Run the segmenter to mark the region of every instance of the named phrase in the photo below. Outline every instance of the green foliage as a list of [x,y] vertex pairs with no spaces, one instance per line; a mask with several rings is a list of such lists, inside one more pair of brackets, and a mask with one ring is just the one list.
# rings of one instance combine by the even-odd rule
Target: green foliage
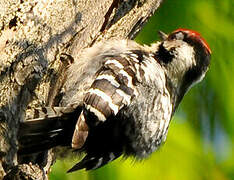
[[53,170],[50,176],[51,180],[61,179],[66,180],[80,179],[99,180],[106,179],[117,180],[121,179],[128,180],[146,179],[155,180],[173,180],[177,179],[184,180],[195,180],[199,179],[210,180],[223,180],[234,179],[234,81],[232,76],[234,73],[233,47],[234,41],[233,29],[234,29],[233,21],[234,17],[233,8],[233,0],[195,0],[191,1],[185,0],[181,0],[173,1],[165,0],[161,7],[151,19],[138,36],[136,40],[140,43],[150,43],[158,39],[156,31],[161,30],[168,33],[180,27],[196,30],[202,34],[209,44],[212,50],[212,60],[210,69],[204,81],[192,89],[185,97],[170,126],[168,137],[166,143],[161,149],[146,160],[140,163],[132,159],[123,160],[119,159],[112,163],[98,170],[90,172],[80,171],[70,174],[64,174],[76,161],[59,161],[54,165]]

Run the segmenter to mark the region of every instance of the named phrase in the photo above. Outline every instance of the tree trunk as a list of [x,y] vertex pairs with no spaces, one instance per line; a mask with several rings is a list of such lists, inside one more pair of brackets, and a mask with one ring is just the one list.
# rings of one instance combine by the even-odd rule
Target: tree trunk
[[43,106],[49,106],[53,105],[57,87],[59,83],[63,78],[63,73],[66,69],[67,61],[71,57],[75,60],[81,50],[91,46],[95,43],[102,40],[114,38],[128,38],[133,39],[143,25],[159,6],[162,0],[94,0],[90,1],[84,0],[64,0],[45,1],[15,0],[11,1],[5,0],[0,0],[0,179],[47,179],[47,175],[50,167],[53,163],[53,155],[50,150],[42,158],[40,166],[32,164],[20,164],[17,155],[17,135],[19,122],[24,120],[26,112],[33,108]]

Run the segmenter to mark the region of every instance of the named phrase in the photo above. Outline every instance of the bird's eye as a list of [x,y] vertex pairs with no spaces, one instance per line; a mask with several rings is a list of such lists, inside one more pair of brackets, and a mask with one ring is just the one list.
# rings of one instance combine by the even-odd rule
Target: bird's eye
[[179,40],[183,40],[184,38],[184,34],[181,32],[179,32],[175,34],[175,39]]
[[181,32],[177,32],[175,33],[170,35],[169,38],[171,40],[183,40],[184,38],[184,34]]

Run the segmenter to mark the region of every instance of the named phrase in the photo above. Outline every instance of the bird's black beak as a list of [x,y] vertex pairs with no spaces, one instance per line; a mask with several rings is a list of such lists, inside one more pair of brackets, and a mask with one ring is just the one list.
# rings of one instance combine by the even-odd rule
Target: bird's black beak
[[161,40],[166,40],[168,36],[168,35],[161,31],[158,31],[158,34]]

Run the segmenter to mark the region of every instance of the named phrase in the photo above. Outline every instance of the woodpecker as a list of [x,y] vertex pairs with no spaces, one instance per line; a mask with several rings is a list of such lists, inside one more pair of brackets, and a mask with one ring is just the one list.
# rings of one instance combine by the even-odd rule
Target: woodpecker
[[200,34],[192,30],[186,29],[177,29],[168,35],[160,31],[159,34],[161,40],[148,46],[139,44],[131,40],[119,40],[105,41],[83,51],[79,58],[74,61],[67,70],[67,76],[63,88],[63,95],[59,107],[43,107],[38,109],[34,109],[35,114],[26,121],[21,123],[19,133],[19,154],[28,154],[45,149],[51,148],[55,146],[69,146],[77,151],[86,153],[85,157],[67,172],[70,172],[82,169],[90,170],[99,168],[122,155],[135,157],[137,159],[142,159],[147,157],[153,152],[158,149],[161,144],[165,142],[170,121],[174,113],[186,92],[195,84],[201,81],[204,77],[209,67],[210,61],[211,51],[206,41],[202,38]]

